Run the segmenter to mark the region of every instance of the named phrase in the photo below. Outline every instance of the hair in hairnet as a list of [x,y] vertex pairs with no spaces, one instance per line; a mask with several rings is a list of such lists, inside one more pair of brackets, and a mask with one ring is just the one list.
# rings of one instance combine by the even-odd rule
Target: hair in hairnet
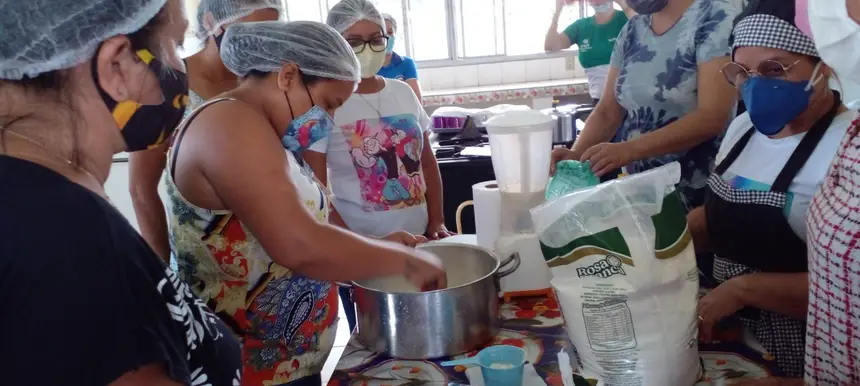
[[34,77],[47,72],[72,68],[91,59],[100,43],[114,36],[134,33],[151,21],[165,5],[166,0],[4,0],[1,7],[0,22],[2,33],[0,40],[0,79],[19,80],[25,77]]
[[195,34],[198,38],[203,39],[212,35],[220,35],[221,29],[226,25],[234,22],[251,14],[256,11],[264,9],[276,9],[283,15],[283,3],[279,0],[201,0],[197,13],[197,22]]
[[388,13],[384,13],[382,14],[384,22],[389,23],[391,23],[393,29],[396,34],[398,27],[397,21],[394,17],[394,16]]
[[327,24],[342,34],[356,23],[363,20],[367,20],[375,23],[380,26],[381,30],[385,32],[385,23],[381,14],[373,3],[368,0],[342,0],[333,7],[329,12],[326,21]]
[[281,21],[268,21],[264,22],[236,23],[227,28],[221,47],[221,58],[227,69],[239,76],[246,76],[253,71],[268,72],[278,72],[284,64],[293,63],[297,65],[302,73],[332,79],[351,81],[360,81],[360,67],[353,50],[341,35],[329,26],[318,22],[308,21],[285,22]]

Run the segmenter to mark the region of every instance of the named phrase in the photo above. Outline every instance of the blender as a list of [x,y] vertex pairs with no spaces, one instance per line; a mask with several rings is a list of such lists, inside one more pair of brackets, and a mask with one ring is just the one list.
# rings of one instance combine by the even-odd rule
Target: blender
[[508,256],[518,252],[522,264],[513,274],[501,279],[501,289],[506,301],[512,297],[541,295],[552,296],[550,282],[551,274],[542,253],[538,236],[535,232],[530,213],[530,209],[544,202],[546,186],[549,178],[554,122],[552,117],[535,110],[508,111],[493,117],[486,122],[493,167],[501,199],[499,222],[499,233],[494,249],[498,256]]

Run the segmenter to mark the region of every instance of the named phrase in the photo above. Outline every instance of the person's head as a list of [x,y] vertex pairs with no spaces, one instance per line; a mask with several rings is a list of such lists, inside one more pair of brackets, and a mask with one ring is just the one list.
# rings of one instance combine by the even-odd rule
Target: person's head
[[[830,68],[823,64],[818,56],[814,43],[793,24],[794,14],[791,3],[786,4],[781,0],[764,0],[753,2],[746,12],[741,14],[734,28],[732,38],[732,61],[721,70],[727,81],[739,90],[755,126],[762,134],[775,135],[812,106],[819,106],[815,102],[827,99],[832,95],[828,82],[831,72]],[[833,106],[824,106],[828,109]]]
[[197,12],[197,21],[194,32],[195,36],[203,42],[203,49],[195,55],[200,56],[207,67],[217,68],[229,73],[221,62],[220,53],[220,47],[226,28],[233,23],[279,20],[283,11],[283,3],[279,0],[201,0]]
[[112,152],[140,150],[164,141],[180,119],[187,103],[187,84],[184,65],[176,49],[182,44],[188,23],[181,0],[34,0],[4,2],[3,11],[4,39],[0,39],[0,137],[0,153],[10,151],[6,146],[10,137],[27,137],[48,149],[27,151],[49,151],[82,167],[82,163],[99,162]]
[[385,25],[385,32],[388,37],[388,42],[386,47],[386,51],[388,55],[392,55],[394,48],[398,26],[397,22],[393,15],[386,13],[382,14]]
[[350,97],[360,79],[358,62],[351,48],[338,32],[322,23],[307,21],[284,22],[279,21],[234,24],[227,28],[221,47],[223,64],[240,78],[240,83],[252,79],[258,81],[255,87],[270,87],[284,93],[284,109],[291,112],[291,120],[306,114],[315,106],[331,115]]
[[588,0],[588,4],[594,9],[595,13],[603,13],[612,12],[614,9],[612,0]]
[[853,0],[797,0],[797,19],[805,34],[813,39],[823,61],[833,68],[839,76],[860,82],[860,2]]
[[385,61],[388,38],[386,34],[386,26],[381,13],[369,0],[342,0],[329,11],[326,23],[340,33],[347,41],[354,51],[361,65],[361,77],[365,79],[375,77],[377,72],[381,69]]

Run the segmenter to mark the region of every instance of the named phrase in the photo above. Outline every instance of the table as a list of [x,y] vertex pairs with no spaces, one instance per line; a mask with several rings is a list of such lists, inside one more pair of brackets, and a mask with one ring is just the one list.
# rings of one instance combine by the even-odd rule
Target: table
[[[502,305],[503,328],[491,344],[508,344],[522,347],[527,353],[527,357],[549,386],[562,386],[562,380],[559,372],[558,353],[564,350],[571,352],[571,345],[566,334],[561,312],[553,299],[541,297],[515,299]],[[439,363],[453,358],[442,358],[430,361],[393,359],[367,350],[357,343],[353,336],[344,352],[328,385],[333,386],[443,385],[452,386],[468,385],[464,367],[442,368]],[[743,332],[725,330],[721,335],[727,342],[712,344],[700,343],[700,355],[705,365],[706,373],[702,381],[697,386],[712,385],[711,380],[761,378],[771,375],[780,375],[772,356],[754,349],[755,344],[745,341]],[[599,386],[597,380],[575,376],[575,386]],[[474,355],[476,351],[453,359]]]

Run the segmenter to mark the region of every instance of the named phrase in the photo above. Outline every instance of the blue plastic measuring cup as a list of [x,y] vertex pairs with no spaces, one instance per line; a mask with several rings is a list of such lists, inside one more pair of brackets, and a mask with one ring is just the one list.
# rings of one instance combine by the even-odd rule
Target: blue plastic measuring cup
[[441,365],[447,367],[461,365],[480,365],[485,385],[500,386],[522,386],[525,360],[526,355],[524,351],[518,347],[507,345],[499,345],[485,348],[478,353],[475,357],[452,361],[442,362]]

